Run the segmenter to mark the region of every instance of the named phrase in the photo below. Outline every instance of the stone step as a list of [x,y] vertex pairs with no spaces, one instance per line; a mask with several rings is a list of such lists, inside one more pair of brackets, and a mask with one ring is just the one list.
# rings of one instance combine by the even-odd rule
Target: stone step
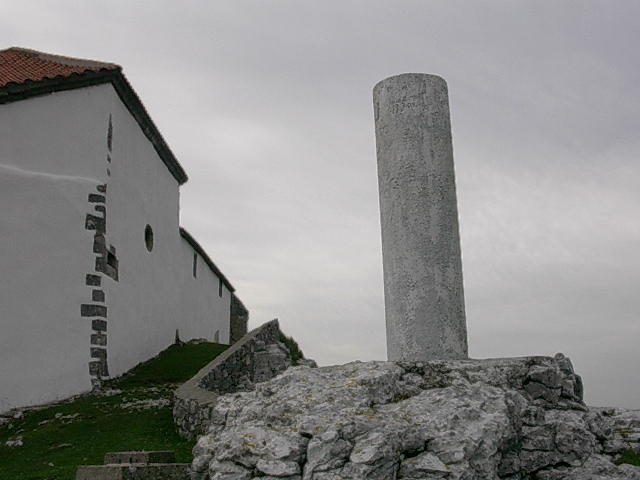
[[163,464],[123,464],[125,463],[96,466],[79,466],[76,475],[76,480],[190,480],[190,464],[167,463]]
[[128,452],[110,452],[104,455],[104,464],[133,464],[138,463],[142,464],[161,463],[175,463],[176,460],[174,451],[132,451]]

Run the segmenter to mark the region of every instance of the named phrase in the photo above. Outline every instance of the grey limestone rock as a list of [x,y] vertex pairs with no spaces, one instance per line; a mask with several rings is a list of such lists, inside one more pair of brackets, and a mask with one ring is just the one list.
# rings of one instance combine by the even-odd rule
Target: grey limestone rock
[[306,366],[310,368],[317,368],[318,366],[316,361],[312,359],[303,358],[298,361],[298,365],[302,366]]
[[538,473],[536,479],[543,480],[640,480],[640,468],[629,465],[622,465],[618,466],[612,463],[609,457],[601,455],[594,455],[587,458],[585,461],[574,467],[566,466],[558,466]]
[[633,410],[618,408],[593,408],[591,411],[593,415],[592,423],[603,441],[604,441],[604,452],[611,454],[618,454],[626,450],[633,451],[640,456],[640,410]]
[[[615,432],[626,432],[624,447],[628,448],[639,436],[629,431],[639,425],[636,413],[619,410],[587,409],[575,388],[578,378],[566,357],[523,357],[508,359],[431,361],[418,363],[371,362],[317,368],[293,367],[276,377],[256,386],[255,390],[220,396],[215,404],[208,433],[200,438],[194,450],[193,472],[196,480],[248,479],[339,480],[448,479],[453,480],[534,479],[636,479],[638,468],[612,464],[614,452],[606,452],[606,447],[617,438]],[[540,396],[529,387],[534,383],[552,392],[554,396]]]
[[450,476],[451,471],[436,455],[430,452],[423,452],[416,456],[405,459],[399,472],[402,478],[412,479],[437,478],[445,478]]

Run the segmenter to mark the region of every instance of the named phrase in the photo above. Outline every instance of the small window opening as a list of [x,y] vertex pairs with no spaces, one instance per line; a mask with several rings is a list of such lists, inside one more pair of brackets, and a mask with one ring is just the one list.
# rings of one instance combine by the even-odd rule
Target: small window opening
[[222,297],[222,286],[223,284],[221,278],[219,278],[219,290],[218,288],[219,297]]
[[193,277],[196,278],[197,278],[197,253],[194,253],[193,256]]
[[150,225],[147,224],[145,228],[145,244],[148,251],[150,252],[153,250],[154,244],[154,236],[153,231]]

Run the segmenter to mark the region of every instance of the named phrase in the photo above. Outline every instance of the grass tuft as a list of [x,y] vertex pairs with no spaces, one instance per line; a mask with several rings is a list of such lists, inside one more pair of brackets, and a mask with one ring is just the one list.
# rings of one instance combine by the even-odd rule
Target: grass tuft
[[616,460],[616,464],[628,464],[640,467],[640,455],[632,450],[625,450]]
[[289,350],[293,366],[299,365],[299,360],[304,359],[304,355],[297,342],[293,338],[280,333],[279,336],[279,341],[285,345]]

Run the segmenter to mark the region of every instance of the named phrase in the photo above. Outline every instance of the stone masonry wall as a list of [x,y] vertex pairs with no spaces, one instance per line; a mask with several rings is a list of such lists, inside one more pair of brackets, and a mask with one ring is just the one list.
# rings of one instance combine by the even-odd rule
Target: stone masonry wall
[[252,390],[256,384],[271,379],[291,366],[291,357],[289,351],[279,340],[281,333],[277,320],[272,320],[248,333],[204,368],[194,377],[176,390],[173,415],[179,434],[188,439],[194,439],[199,435],[206,433],[217,397],[222,394],[245,390]]
[[247,325],[249,316],[249,312],[244,305],[235,294],[231,294],[230,315],[230,335],[229,344],[234,344],[244,336],[247,332]]

